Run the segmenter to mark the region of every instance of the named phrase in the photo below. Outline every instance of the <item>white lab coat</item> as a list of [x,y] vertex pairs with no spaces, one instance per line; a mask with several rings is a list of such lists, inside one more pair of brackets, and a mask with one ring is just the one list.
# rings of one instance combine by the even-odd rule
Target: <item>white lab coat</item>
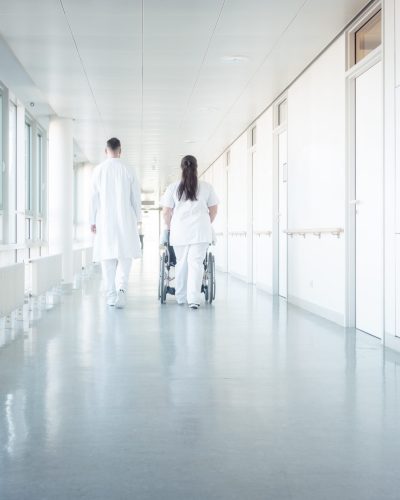
[[137,258],[141,257],[141,248],[137,225],[141,220],[141,194],[139,182],[134,171],[128,169],[119,158],[111,158],[98,165],[94,170],[92,178],[92,190],[90,208],[90,223],[96,225],[96,233],[94,240],[93,260],[97,262],[108,259]]
[[208,183],[204,181],[199,181],[198,187],[197,200],[191,201],[183,198],[179,201],[177,193],[179,181],[169,185],[160,201],[160,205],[173,209],[170,231],[170,242],[172,246],[183,246],[202,243],[212,243],[213,237],[212,227],[209,214],[209,206],[218,205],[219,201],[213,187]]

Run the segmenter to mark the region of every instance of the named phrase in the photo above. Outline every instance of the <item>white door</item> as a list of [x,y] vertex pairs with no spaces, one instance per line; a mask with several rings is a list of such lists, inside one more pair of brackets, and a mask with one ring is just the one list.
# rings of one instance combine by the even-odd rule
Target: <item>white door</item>
[[383,128],[382,117],[383,113],[382,104],[382,64],[378,63],[357,78],[355,83],[356,97],[356,149],[355,171],[356,175],[356,197],[354,201],[356,218],[356,328],[362,330],[378,337],[382,337],[382,268],[381,261],[383,256],[382,239],[382,179],[383,161],[382,138]]
[[279,230],[279,295],[287,299],[287,234],[283,231],[287,230],[287,169],[287,131],[283,131],[278,136],[278,160],[279,182],[279,205],[278,209],[279,223],[278,222]]
[[252,281],[255,285],[258,281],[257,276],[259,265],[258,258],[259,258],[258,254],[257,235],[255,231],[259,228],[258,219],[263,215],[259,213],[259,209],[260,205],[259,200],[260,191],[258,166],[257,161],[257,154],[254,150],[251,155],[252,167],[252,229],[252,250],[253,254],[252,261]]

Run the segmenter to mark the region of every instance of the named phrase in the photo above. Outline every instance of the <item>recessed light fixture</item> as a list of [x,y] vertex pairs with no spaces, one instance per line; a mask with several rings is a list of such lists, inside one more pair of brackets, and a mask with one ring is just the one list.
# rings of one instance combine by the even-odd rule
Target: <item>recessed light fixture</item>
[[229,56],[223,56],[222,59],[225,62],[238,63],[242,62],[246,62],[250,59],[246,56],[240,55],[233,55]]
[[185,140],[184,143],[187,144],[192,144],[197,142],[197,140],[189,139],[187,140]]
[[203,106],[199,108],[199,111],[204,112],[215,112],[219,110],[220,109],[214,106]]

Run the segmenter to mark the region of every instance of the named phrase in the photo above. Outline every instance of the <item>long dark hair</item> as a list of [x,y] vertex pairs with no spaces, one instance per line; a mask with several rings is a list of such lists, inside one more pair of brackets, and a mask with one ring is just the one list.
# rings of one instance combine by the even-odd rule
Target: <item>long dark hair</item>
[[181,200],[183,196],[184,199],[193,201],[197,200],[198,181],[197,172],[197,160],[194,156],[188,155],[183,157],[181,162],[182,176],[181,181],[178,188],[178,199]]

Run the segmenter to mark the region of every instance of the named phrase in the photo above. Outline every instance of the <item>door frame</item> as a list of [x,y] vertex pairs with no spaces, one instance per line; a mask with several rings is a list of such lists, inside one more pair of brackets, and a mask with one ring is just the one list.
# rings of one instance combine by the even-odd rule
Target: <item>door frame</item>
[[[345,285],[345,327],[356,328],[356,219],[355,206],[349,202],[356,198],[356,146],[355,142],[356,132],[356,79],[377,64],[383,62],[382,44],[358,63],[346,71],[346,168],[345,207],[345,254],[345,268],[346,272]],[[380,244],[379,274],[380,278],[378,284],[381,299],[379,306],[380,326],[379,337],[384,342],[385,321],[384,314],[385,287],[384,274],[384,214],[384,147],[382,147],[382,169],[379,175],[379,193],[380,217],[381,221],[379,235]],[[349,31],[350,37],[361,23],[363,23],[365,18],[371,15],[371,10]],[[384,113],[384,73],[382,64],[382,113]],[[382,114],[382,142],[384,146],[384,118]],[[380,8],[378,4],[373,9]]]
[[246,188],[247,194],[247,209],[248,213],[247,222],[247,241],[246,248],[248,256],[247,263],[247,283],[255,285],[256,282],[254,274],[254,184],[254,156],[257,151],[257,140],[253,144],[253,129],[257,137],[257,122],[254,122],[249,128],[247,132],[247,184]]
[[[289,111],[288,96],[286,92],[279,97],[273,105],[273,225],[272,229],[273,243],[273,295],[279,296],[279,193],[279,135],[285,131],[287,134],[287,162],[289,165],[288,148],[289,143],[288,136],[288,115]],[[279,105],[286,100],[287,103],[287,117],[285,122],[281,125],[279,125]],[[287,284],[286,288],[288,297],[288,279],[289,275],[288,262],[288,251],[287,253],[286,266]],[[288,189],[287,198],[287,215],[289,212],[289,191]]]

